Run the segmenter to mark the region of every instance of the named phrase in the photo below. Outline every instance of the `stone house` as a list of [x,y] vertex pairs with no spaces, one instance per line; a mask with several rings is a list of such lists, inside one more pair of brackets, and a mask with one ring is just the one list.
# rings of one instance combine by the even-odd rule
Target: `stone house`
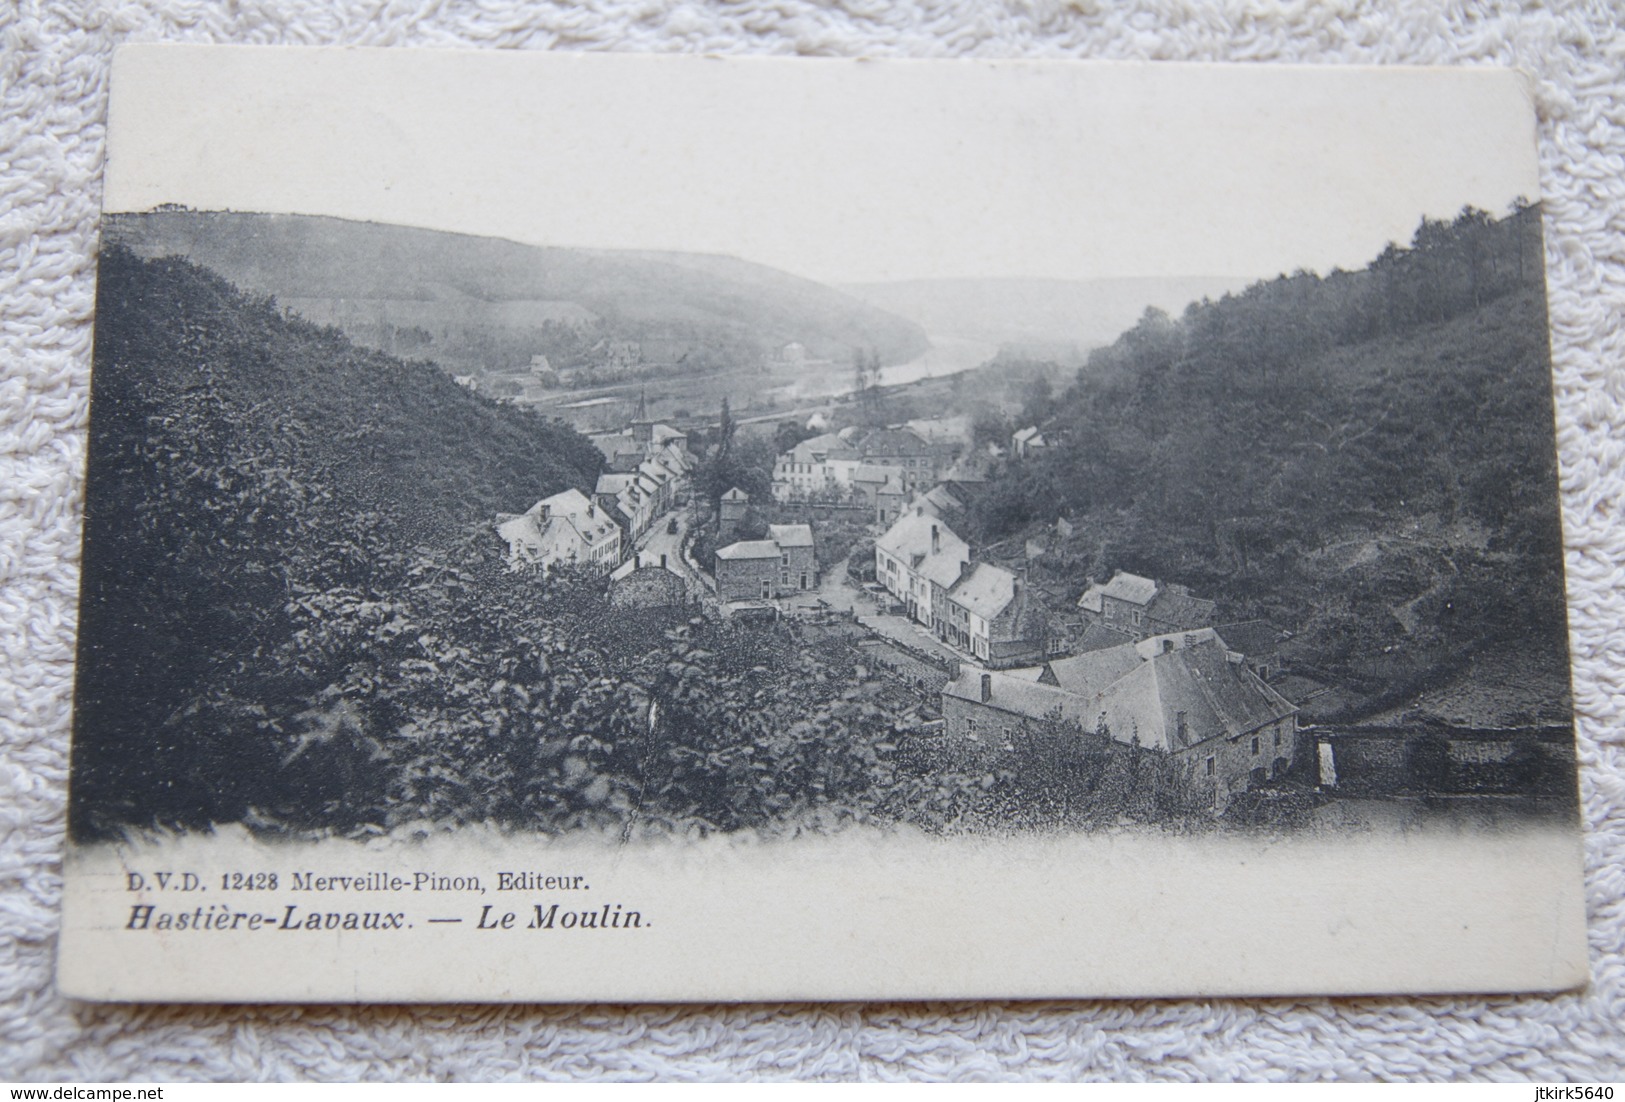
[[814,535],[809,524],[771,525],[769,539],[737,542],[716,550],[715,574],[718,596],[724,601],[771,600],[816,588],[817,582]]
[[1119,570],[1107,583],[1091,584],[1077,601],[1086,625],[1094,624],[1132,639],[1144,639],[1156,635],[1211,626],[1216,613],[1214,601],[1193,596],[1187,587],[1172,583],[1163,583]]

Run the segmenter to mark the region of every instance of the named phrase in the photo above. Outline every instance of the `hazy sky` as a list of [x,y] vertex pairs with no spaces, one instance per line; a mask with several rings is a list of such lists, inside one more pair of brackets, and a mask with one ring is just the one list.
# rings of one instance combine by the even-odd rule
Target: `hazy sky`
[[294,211],[478,233],[538,244],[723,252],[829,282],[958,277],[1265,276],[1297,267],[1363,266],[1390,238],[1407,242],[1420,215],[1450,216],[1468,202],[1501,213],[1514,197],[1538,195],[1533,114],[1521,78],[1501,71],[1007,62],[916,62],[267,48],[127,47],[114,62],[106,209],[137,210],[172,201],[203,209]]

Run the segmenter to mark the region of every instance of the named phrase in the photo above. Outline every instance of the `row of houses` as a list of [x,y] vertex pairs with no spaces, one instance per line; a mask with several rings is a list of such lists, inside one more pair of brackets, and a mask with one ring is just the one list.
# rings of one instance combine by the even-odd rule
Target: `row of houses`
[[1017,575],[993,564],[974,561],[968,543],[955,533],[946,520],[918,504],[875,541],[876,580],[905,608],[908,616],[928,629],[941,641],[995,669],[1043,660],[1059,644],[1041,603]]
[[[698,461],[688,450],[686,433],[639,415],[624,431],[590,436],[589,440],[605,454],[607,468],[599,477],[592,495],[599,506],[614,515],[634,541],[641,537],[658,518],[687,499],[690,477]],[[640,401],[640,415],[645,408]]]
[[573,488],[543,499],[521,515],[499,514],[495,528],[509,546],[508,562],[514,570],[576,563],[608,572],[620,565],[627,552],[658,518],[686,500],[696,460],[688,451],[686,434],[642,416],[644,406],[640,400],[639,414],[624,431],[588,437],[605,455],[607,470],[599,476],[590,497]]
[[1102,738],[1165,755],[1176,763],[1191,790],[1221,813],[1234,796],[1256,782],[1279,777],[1292,768],[1297,748],[1297,708],[1264,681],[1214,628],[1164,634],[1026,667],[998,670],[963,666],[942,690],[944,736],[953,747],[983,756],[1015,750],[1015,739],[1055,721],[1071,727],[1078,736]]
[[837,433],[826,433],[807,439],[776,458],[773,474],[772,490],[777,501],[835,500],[855,502],[880,509],[889,504],[889,517],[895,518],[909,497],[936,482],[943,449],[908,428],[864,430],[849,428]]

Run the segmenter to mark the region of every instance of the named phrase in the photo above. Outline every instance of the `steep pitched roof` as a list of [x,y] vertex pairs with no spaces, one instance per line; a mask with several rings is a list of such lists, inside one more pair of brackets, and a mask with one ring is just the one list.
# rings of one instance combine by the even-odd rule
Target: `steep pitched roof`
[[938,536],[936,553],[956,559],[969,559],[969,545],[939,519],[911,512],[900,517],[876,542],[876,546],[896,558],[912,563],[913,555],[924,557],[932,554],[932,529],[936,528]]
[[[995,673],[991,705],[1036,719],[1052,713],[1058,703],[1067,718],[1076,718],[1086,729],[1095,730],[1104,722],[1114,739],[1163,750],[1178,750],[1218,736],[1233,738],[1295,713],[1297,708],[1251,673],[1210,629],[1172,634],[1048,663],[1030,690],[1022,691],[1012,676],[1008,683]],[[980,699],[979,671],[965,671],[944,693],[974,702]]]
[[769,538],[782,548],[791,547],[813,547],[815,542],[811,525],[804,524],[769,525]]
[[858,453],[844,440],[836,434],[827,433],[804,440],[793,447],[788,454],[793,462],[802,463],[815,463],[827,459],[858,459]]
[[927,555],[916,570],[919,574],[934,584],[946,590],[952,588],[964,571],[968,560],[943,553]]
[[[1086,715],[1089,703],[1086,699],[1032,679],[1025,671],[989,671],[966,665],[962,667],[959,676],[947,683],[942,691],[944,696],[977,703],[1005,712],[1038,720],[1058,713],[1063,720],[1082,723],[1091,728],[1094,721]],[[981,700],[981,678],[988,677],[990,691],[988,701]]]
[[1216,603],[1211,599],[1193,597],[1186,586],[1174,584],[1168,584],[1160,589],[1148,607],[1148,614],[1161,622],[1181,628],[1195,628],[1210,623],[1216,613]]
[[1250,656],[1266,655],[1275,652],[1286,638],[1285,633],[1265,620],[1256,619],[1217,626],[1213,629],[1229,648]]
[[781,554],[778,544],[771,540],[757,540],[755,541],[740,541],[718,549],[715,554],[718,560],[778,559]]
[[973,614],[987,620],[992,620],[1004,612],[1015,598],[1017,582],[1016,576],[1001,568],[985,563],[978,563],[966,576],[961,578],[948,595],[948,599]]
[[1118,643],[1112,647],[1052,660],[1046,665],[1044,679],[1068,691],[1084,695],[1093,695],[1140,665],[1144,660],[1136,651],[1133,644]]
[[1144,605],[1151,601],[1157,592],[1157,584],[1154,580],[1124,572],[1118,571],[1101,590],[1103,595],[1135,604]]
[[931,448],[918,434],[906,429],[878,429],[865,436],[861,443],[862,454],[865,458],[906,456],[928,454]]
[[631,473],[619,472],[607,472],[600,475],[595,485],[595,494],[619,495],[630,484],[635,481],[635,475]]
[[721,500],[732,502],[749,500],[749,495],[737,487],[733,487],[722,495]]
[[1091,583],[1077,601],[1077,607],[1097,614],[1103,612],[1103,595],[1105,587],[1102,583]]

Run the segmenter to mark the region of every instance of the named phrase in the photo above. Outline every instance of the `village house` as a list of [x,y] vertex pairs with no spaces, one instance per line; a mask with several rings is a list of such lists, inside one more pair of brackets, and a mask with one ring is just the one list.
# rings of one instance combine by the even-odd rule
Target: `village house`
[[890,469],[896,477],[905,493],[911,495],[935,484],[938,464],[938,450],[913,431],[900,428],[877,429],[863,438],[861,448],[862,461],[872,466]]
[[1024,460],[1035,456],[1047,449],[1047,443],[1041,431],[1035,426],[1030,426],[1017,431],[1012,435],[1010,451],[1011,456],[1019,460]]
[[731,533],[745,518],[750,508],[751,500],[748,494],[737,486],[731,488],[720,496],[718,511],[718,537]]
[[686,434],[646,417],[646,403],[641,397],[635,414],[625,431],[592,435],[588,438],[605,456],[607,469],[600,476],[593,490],[593,500],[622,526],[629,542],[643,536],[658,517],[687,500],[691,474],[698,462],[688,450]]
[[781,592],[802,592],[817,587],[817,576],[814,535],[810,524],[770,524],[768,538],[779,547],[781,558],[779,586]]
[[916,498],[914,504],[926,513],[951,524],[962,522],[970,508],[982,495],[986,488],[985,480],[977,478],[953,478],[946,479]]
[[971,559],[969,545],[941,521],[919,512],[909,512],[899,518],[875,543],[876,578],[893,597],[904,604],[910,617],[928,628],[934,628],[932,578],[949,579],[950,586],[967,567]]
[[852,494],[854,477],[862,462],[861,453],[836,434],[826,433],[801,442],[776,458],[773,474],[773,495],[778,502],[803,501],[819,496],[846,498]]
[[864,434],[851,428],[838,433],[827,433],[805,440],[776,458],[773,475],[773,491],[776,501],[802,501],[821,497],[876,505],[880,488],[890,479],[899,486],[905,498],[935,483],[938,448],[926,442],[919,434],[906,429],[877,429]]
[[947,617],[938,617],[935,627],[938,637],[995,670],[1043,662],[1051,653],[1052,639],[1049,622],[1040,604],[1016,575],[992,564],[978,563],[967,567],[942,597]]
[[736,542],[716,550],[715,574],[718,596],[724,601],[771,600],[816,588],[815,541],[810,524],[770,525],[768,539]]
[[511,569],[518,570],[534,567],[550,568],[562,564],[580,564],[604,571],[612,570],[621,560],[622,530],[610,515],[578,490],[570,489],[543,499],[522,515],[502,515],[497,518],[496,530],[509,546],[508,561]]
[[1011,752],[1022,734],[1056,722],[1071,725],[1079,738],[1106,738],[1162,754],[1177,762],[1192,794],[1221,813],[1233,797],[1253,783],[1282,776],[1291,768],[1297,744],[1296,707],[1264,683],[1212,628],[1157,636],[1024,669],[1001,671],[963,667],[942,691],[943,732],[950,745],[983,756]]
[[691,600],[688,584],[685,578],[672,569],[663,553],[658,559],[639,556],[632,557],[611,573],[608,599],[611,606],[618,608],[665,608],[685,605]]
[[896,475],[892,473],[876,492],[875,499],[875,523],[886,525],[894,523],[905,513],[910,495]]
[[[1119,636],[1135,639],[1211,626],[1217,607],[1213,601],[1192,596],[1187,586],[1163,583],[1119,570],[1107,583],[1090,585],[1077,602],[1088,628],[1102,628]],[[1111,638],[1098,630],[1093,632],[1096,638]]]

